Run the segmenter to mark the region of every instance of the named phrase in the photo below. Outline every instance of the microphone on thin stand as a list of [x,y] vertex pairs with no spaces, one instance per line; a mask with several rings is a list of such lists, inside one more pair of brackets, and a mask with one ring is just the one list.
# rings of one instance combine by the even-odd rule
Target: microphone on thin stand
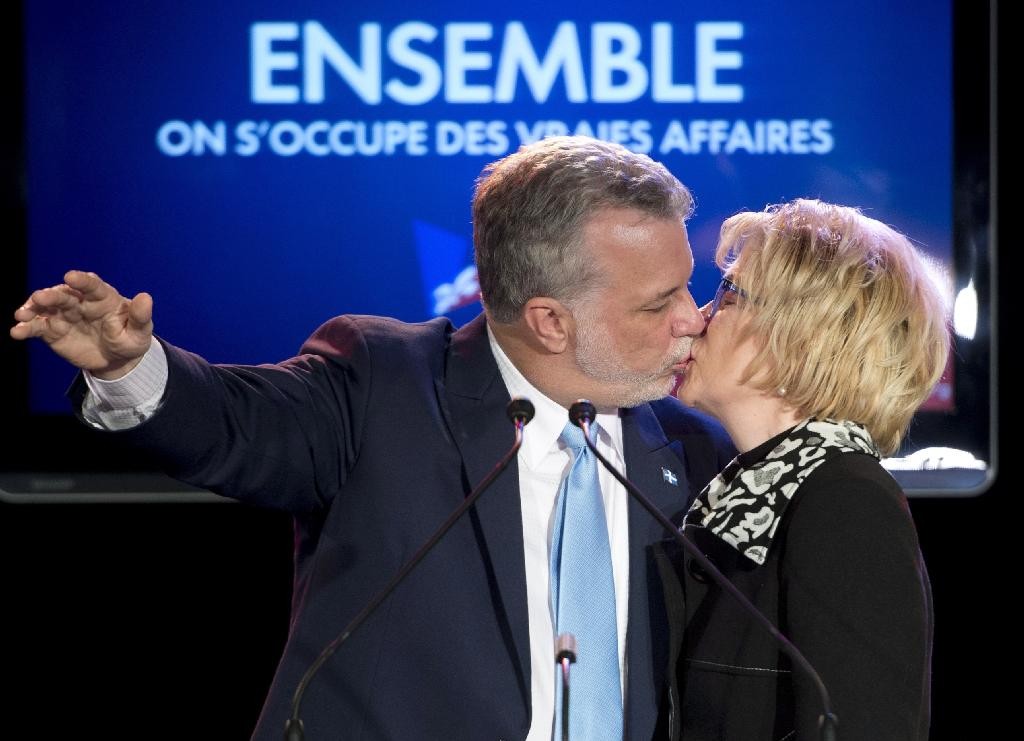
[[291,714],[285,725],[285,741],[304,741],[304,728],[300,715],[301,703],[305,692],[316,673],[335,652],[422,560],[456,522],[477,500],[516,455],[523,441],[523,428],[533,417],[535,412],[534,405],[527,398],[515,397],[506,405],[506,414],[515,427],[515,438],[512,446],[489,473],[424,544],[395,575],[388,583],[352,620],[340,635],[324,648],[297,685],[292,701]]
[[583,430],[586,444],[600,462],[629,492],[701,566],[714,580],[717,584],[736,599],[774,638],[785,653],[807,673],[819,693],[823,710],[818,722],[821,741],[836,741],[838,719],[832,711],[827,689],[817,672],[803,655],[737,588],[700,550],[694,543],[684,536],[676,526],[631,482],[614,467],[598,450],[590,438],[590,425],[596,417],[596,409],[590,401],[580,399],[568,408],[571,422]]
[[571,633],[566,632],[559,635],[556,640],[555,653],[556,662],[561,669],[562,691],[562,731],[561,736],[563,741],[569,741],[569,719],[570,665],[577,660],[577,644],[575,636]]

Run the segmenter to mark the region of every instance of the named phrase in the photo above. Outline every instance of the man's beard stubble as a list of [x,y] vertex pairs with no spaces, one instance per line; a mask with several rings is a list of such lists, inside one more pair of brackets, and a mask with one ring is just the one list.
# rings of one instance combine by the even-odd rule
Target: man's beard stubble
[[618,356],[610,341],[610,337],[589,316],[579,316],[576,323],[576,362],[580,369],[589,377],[604,384],[608,395],[607,399],[602,400],[606,406],[633,407],[668,396],[676,385],[671,372],[671,367],[688,356],[692,337],[682,337],[660,367],[653,371],[646,372],[632,369]]

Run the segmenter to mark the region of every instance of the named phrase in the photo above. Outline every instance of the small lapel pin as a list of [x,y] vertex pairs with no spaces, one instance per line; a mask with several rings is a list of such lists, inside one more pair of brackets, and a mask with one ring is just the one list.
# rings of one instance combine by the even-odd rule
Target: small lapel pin
[[678,478],[676,474],[670,470],[666,468],[662,467],[662,472],[664,481],[674,486],[678,486]]

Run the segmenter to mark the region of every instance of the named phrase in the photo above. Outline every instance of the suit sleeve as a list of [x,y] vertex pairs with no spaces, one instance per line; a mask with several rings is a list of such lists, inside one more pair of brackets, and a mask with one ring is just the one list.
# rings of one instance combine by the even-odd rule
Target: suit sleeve
[[[842,741],[902,741],[928,738],[931,635],[932,628],[930,590],[915,531],[905,499],[895,482],[873,459],[855,454],[841,455],[811,475],[790,506],[781,577],[780,620],[788,636],[819,673],[829,693]],[[799,740],[816,741],[821,702],[813,684],[798,667],[793,669]]]
[[158,413],[136,428],[115,434],[155,457],[170,475],[193,485],[246,502],[298,512],[310,512],[322,506],[339,490],[359,452],[360,431],[366,415],[372,378],[370,353],[357,321],[341,316],[323,325],[304,345],[300,355],[278,364],[254,366],[216,365],[165,343],[169,367],[168,385]]

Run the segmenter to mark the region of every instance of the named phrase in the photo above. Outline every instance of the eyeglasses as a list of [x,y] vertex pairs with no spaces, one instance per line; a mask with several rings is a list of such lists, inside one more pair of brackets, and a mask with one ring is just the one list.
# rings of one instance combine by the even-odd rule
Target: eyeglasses
[[701,336],[705,334],[712,319],[722,304],[723,300],[730,294],[747,299],[748,295],[745,290],[741,288],[727,278],[723,277],[712,301],[711,306],[705,321],[705,326]]

